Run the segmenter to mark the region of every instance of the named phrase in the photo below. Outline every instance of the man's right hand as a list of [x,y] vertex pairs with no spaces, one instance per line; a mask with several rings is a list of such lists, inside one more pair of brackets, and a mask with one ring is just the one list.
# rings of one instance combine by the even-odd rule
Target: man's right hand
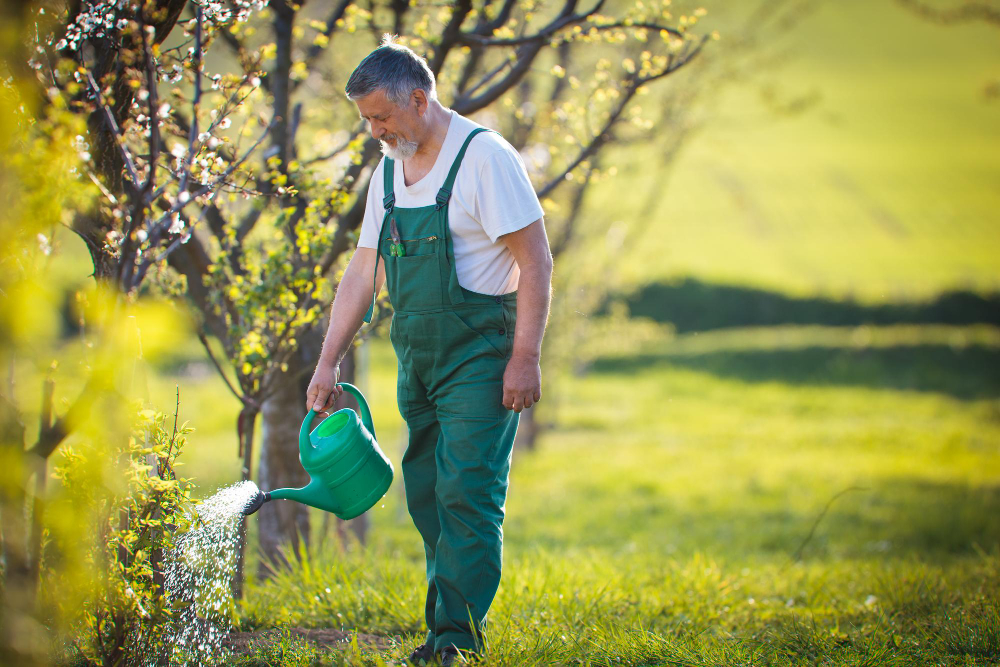
[[340,372],[339,363],[331,365],[327,364],[321,359],[315,370],[307,391],[306,410],[312,409],[317,412],[326,411],[332,408],[344,390],[337,386]]

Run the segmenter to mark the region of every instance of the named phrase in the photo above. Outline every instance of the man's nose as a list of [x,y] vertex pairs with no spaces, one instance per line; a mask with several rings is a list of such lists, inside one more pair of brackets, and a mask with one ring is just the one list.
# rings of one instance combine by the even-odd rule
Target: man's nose
[[385,133],[385,128],[375,123],[370,123],[370,131],[373,138],[377,140],[381,138]]

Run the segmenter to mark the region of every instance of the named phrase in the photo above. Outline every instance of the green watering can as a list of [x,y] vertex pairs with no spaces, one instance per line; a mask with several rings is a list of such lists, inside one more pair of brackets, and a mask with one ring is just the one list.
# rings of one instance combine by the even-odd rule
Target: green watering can
[[242,510],[245,515],[253,514],[266,502],[273,499],[290,499],[330,512],[345,520],[357,517],[375,505],[384,495],[392,483],[394,468],[375,440],[375,431],[368,405],[362,393],[350,383],[338,383],[340,387],[357,398],[361,413],[360,419],[355,411],[346,407],[328,416],[310,433],[308,429],[316,412],[310,409],[302,424],[299,438],[300,462],[311,478],[310,483],[301,489],[287,488],[259,492]]

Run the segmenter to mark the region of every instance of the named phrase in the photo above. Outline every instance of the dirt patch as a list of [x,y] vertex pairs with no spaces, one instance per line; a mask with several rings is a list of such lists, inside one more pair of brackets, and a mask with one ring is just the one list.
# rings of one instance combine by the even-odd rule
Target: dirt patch
[[317,628],[313,629],[293,627],[284,629],[272,629],[254,632],[233,632],[229,634],[225,642],[225,647],[237,654],[247,654],[251,652],[251,644],[268,644],[279,640],[283,632],[287,631],[291,636],[308,642],[322,648],[346,648],[356,637],[359,646],[381,650],[390,649],[395,643],[392,638],[362,633],[358,633],[330,628]]

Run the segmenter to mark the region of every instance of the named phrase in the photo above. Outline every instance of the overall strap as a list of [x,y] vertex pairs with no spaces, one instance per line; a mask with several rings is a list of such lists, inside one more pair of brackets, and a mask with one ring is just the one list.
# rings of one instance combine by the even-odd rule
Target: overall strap
[[464,294],[458,280],[452,237],[450,232],[447,207],[459,169],[472,139],[478,134],[490,130],[481,127],[475,129],[469,134],[457,155],[443,184],[436,197],[436,209],[440,214],[441,235],[444,240],[445,251],[440,258],[440,267],[443,285],[447,286],[448,299],[453,306],[465,302]]
[[376,286],[377,278],[377,271],[381,253],[381,244],[386,222],[389,218],[394,206],[395,201],[394,186],[394,161],[386,157],[383,164],[384,174],[384,192],[386,193],[383,199],[384,213],[382,224],[379,231],[376,247],[376,262],[373,277],[373,296],[372,301],[363,319],[364,323],[370,323],[373,316],[375,302],[377,298]]
[[490,131],[489,128],[480,127],[475,129],[469,134],[454,161],[443,185],[440,189],[436,197],[437,209],[441,209],[448,204],[458,172],[471,140],[479,133]]
[[383,175],[384,191],[383,206],[387,214],[393,209],[395,201],[394,186],[394,161],[386,157],[384,160],[384,170]]

